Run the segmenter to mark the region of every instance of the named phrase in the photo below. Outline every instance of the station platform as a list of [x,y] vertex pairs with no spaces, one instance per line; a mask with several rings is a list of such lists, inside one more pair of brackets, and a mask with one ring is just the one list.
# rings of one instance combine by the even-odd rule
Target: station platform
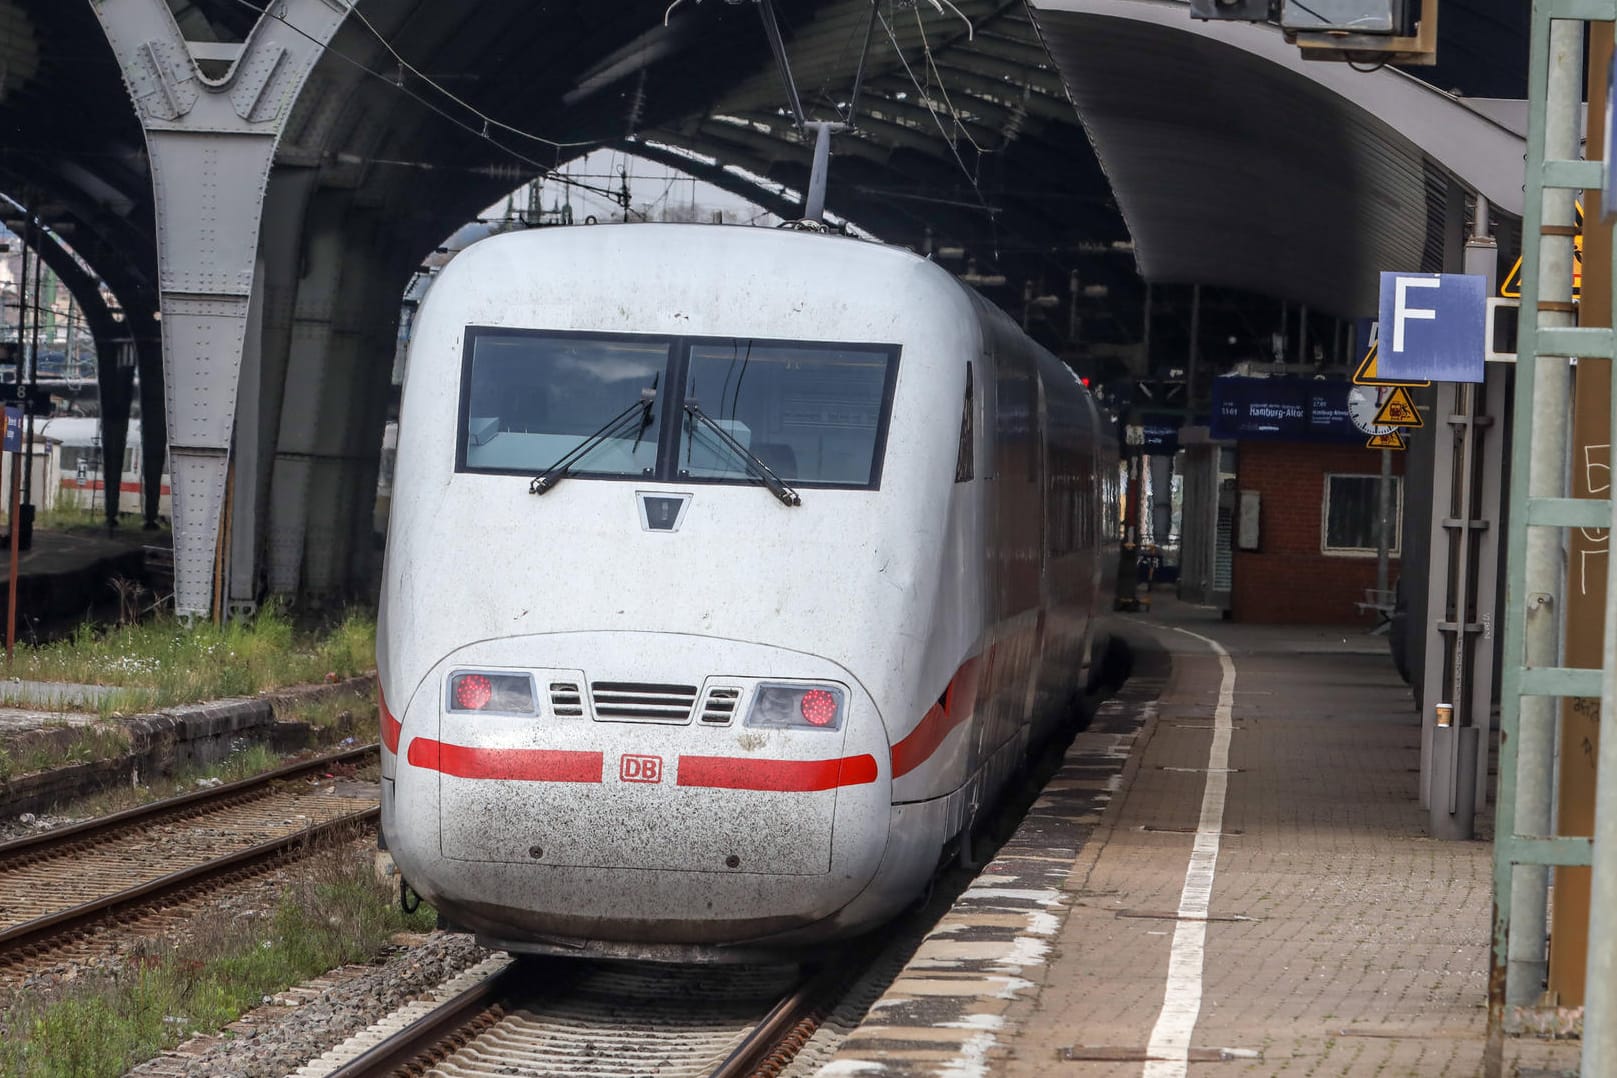
[[[116,615],[119,595],[110,583],[116,579],[147,584],[146,545],[160,542],[168,544],[168,535],[144,532],[137,526],[121,528],[109,534],[35,529],[31,549],[21,552],[18,559],[18,631],[20,640],[50,638],[72,631],[92,615]],[[3,619],[9,580],[9,537],[0,546],[0,619]]]
[[[1432,841],[1418,797],[1420,726],[1409,688],[1397,677],[1384,638],[1349,629],[1238,625],[1158,594],[1150,613],[1118,619],[1137,656],[1136,674],[1068,750],[1066,762],[1018,831],[939,925],[822,1075],[1184,1076],[1470,1076],[1483,1074],[1491,918],[1491,842],[1485,829],[1471,842]],[[1505,1042],[1503,1075],[1548,1078],[1578,1074],[1577,1041],[1513,1037]],[[1097,781],[1096,759],[1127,755],[1105,806],[1067,796]]]

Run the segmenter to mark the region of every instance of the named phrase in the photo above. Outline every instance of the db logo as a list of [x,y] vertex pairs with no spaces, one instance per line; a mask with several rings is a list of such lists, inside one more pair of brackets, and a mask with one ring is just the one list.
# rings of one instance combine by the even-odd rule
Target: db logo
[[662,760],[659,756],[636,755],[623,755],[620,760],[620,779],[625,782],[646,783],[660,783],[661,779]]

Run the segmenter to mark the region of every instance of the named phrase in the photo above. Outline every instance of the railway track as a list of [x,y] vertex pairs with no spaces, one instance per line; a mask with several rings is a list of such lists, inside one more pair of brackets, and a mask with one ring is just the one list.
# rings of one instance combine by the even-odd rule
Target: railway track
[[567,1074],[590,1078],[655,1074],[662,1078],[733,1078],[778,1074],[816,1026],[848,979],[843,962],[830,963],[823,972],[805,975],[793,966],[758,967],[633,965],[554,959],[519,962],[503,956],[489,960],[441,987],[436,999],[416,1004],[299,1070],[299,1078],[364,1078],[399,1073],[447,1076],[506,1074]]
[[321,836],[371,822],[378,813],[376,797],[347,778],[311,786],[307,780],[335,769],[356,769],[374,764],[378,752],[374,745],[310,760],[217,788],[192,793],[0,845],[0,968],[33,958],[113,918],[134,916],[179,901],[222,882],[257,874]]

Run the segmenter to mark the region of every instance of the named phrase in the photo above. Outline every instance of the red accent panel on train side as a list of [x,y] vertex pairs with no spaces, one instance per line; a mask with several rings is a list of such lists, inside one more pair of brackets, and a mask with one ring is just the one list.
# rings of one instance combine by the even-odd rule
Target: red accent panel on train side
[[402,730],[402,725],[389,710],[385,701],[385,696],[381,691],[379,686],[378,691],[381,739],[387,751],[397,754]]
[[877,761],[871,755],[863,755],[827,760],[779,760],[702,756],[679,756],[676,786],[779,792],[811,792],[874,782],[878,775]]
[[409,745],[407,758],[410,765],[460,778],[511,781],[602,783],[604,753],[593,751],[476,748],[443,743],[432,739],[416,738]]
[[978,657],[972,657],[962,665],[951,680],[940,703],[934,703],[912,732],[893,746],[891,751],[893,774],[895,780],[920,766],[932,755],[951,731],[968,720],[973,715],[981,664]]

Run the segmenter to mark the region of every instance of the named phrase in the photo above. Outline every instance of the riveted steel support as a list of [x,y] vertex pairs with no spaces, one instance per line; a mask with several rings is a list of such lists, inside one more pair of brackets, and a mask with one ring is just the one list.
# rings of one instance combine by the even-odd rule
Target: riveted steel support
[[164,0],[99,0],[92,5],[115,54],[145,134],[155,195],[166,405],[173,500],[176,611],[185,617],[208,613],[212,606],[213,575],[232,444],[241,359],[253,287],[264,189],[280,132],[308,73],[348,11],[348,0],[282,0],[253,28],[231,68],[220,79],[204,75]]
[[269,589],[277,595],[294,596],[300,591],[309,508],[310,479],[318,434],[320,402],[326,398],[337,299],[342,281],[345,239],[344,222],[351,211],[351,196],[346,192],[322,192],[313,198],[306,213],[301,272],[294,303],[270,491],[268,530]]

